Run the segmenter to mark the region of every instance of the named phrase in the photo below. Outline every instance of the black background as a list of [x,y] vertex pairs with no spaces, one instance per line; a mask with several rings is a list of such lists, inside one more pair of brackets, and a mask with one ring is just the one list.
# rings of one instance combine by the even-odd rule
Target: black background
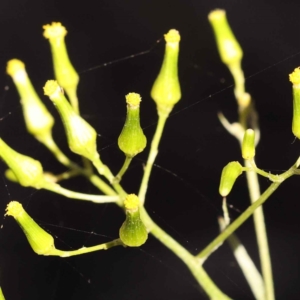
[[[53,77],[49,44],[42,36],[42,25],[55,21],[61,21],[68,29],[67,44],[71,60],[81,76],[79,95],[82,114],[97,130],[101,136],[98,142],[101,158],[116,173],[124,160],[115,143],[123,125],[125,113],[124,95],[133,91],[142,94],[142,123],[149,142],[155,129],[156,109],[148,93],[161,64],[164,47],[163,42],[155,44],[170,28],[178,28],[182,37],[179,67],[183,96],[167,124],[158,159],[151,178],[146,207],[155,221],[193,253],[197,253],[218,234],[217,216],[221,214],[221,198],[218,194],[219,177],[224,164],[241,158],[237,142],[221,126],[215,113],[222,111],[232,122],[236,120],[236,106],[233,97],[232,78],[219,59],[207,15],[214,8],[225,8],[230,22],[244,50],[243,66],[247,77],[247,88],[255,99],[260,118],[262,140],[257,149],[257,163],[259,167],[277,174],[291,166],[299,154],[299,142],[294,140],[291,129],[292,99],[288,74],[300,64],[299,5],[297,1],[205,1],[201,0],[145,1],[75,1],[3,0],[0,4],[0,90],[0,115],[5,118],[0,122],[0,136],[16,150],[39,159],[43,163],[44,169],[58,173],[64,170],[47,151],[25,132],[18,96],[9,77],[5,73],[6,61],[17,57],[26,63],[27,70],[38,92],[56,117],[57,113],[42,93],[44,82]],[[172,253],[151,237],[141,249],[114,248],[110,250],[67,259],[37,256],[33,253],[20,229],[12,218],[5,218],[1,232],[0,251],[1,284],[7,300],[32,299],[110,299],[206,299],[187,269]],[[2,175],[0,185],[0,213],[4,214],[5,207],[12,198],[21,201],[29,214],[56,237],[57,248],[71,249],[98,244],[116,238],[124,217],[119,209],[112,205],[99,206],[70,200],[47,192],[22,188],[7,181]],[[277,299],[298,299],[300,294],[299,281],[299,179],[295,177],[285,182],[264,206],[271,250]],[[223,245],[205,264],[205,268],[222,290],[235,299],[253,299],[251,294],[227,245]],[[244,175],[238,181],[228,200],[235,208],[229,211],[233,220],[249,205]],[[142,164],[147,156],[147,150],[135,159],[123,182],[127,192],[137,192],[142,172]],[[251,220],[238,230],[238,234],[258,265],[258,258]],[[82,178],[65,183],[66,187],[93,194],[97,191]],[[57,117],[54,135],[64,151],[68,152],[60,121]],[[149,53],[105,67],[101,64],[149,49],[156,45]],[[260,182],[263,190],[271,183],[263,178]],[[75,155],[69,154],[73,159],[80,161]],[[1,163],[1,174],[6,165]],[[99,65],[99,69],[88,70]]]

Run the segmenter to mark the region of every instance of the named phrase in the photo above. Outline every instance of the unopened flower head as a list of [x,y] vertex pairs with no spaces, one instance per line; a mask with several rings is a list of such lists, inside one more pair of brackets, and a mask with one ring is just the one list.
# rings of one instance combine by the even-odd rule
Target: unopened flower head
[[127,109],[127,113],[125,123],[120,135],[118,139],[118,145],[121,151],[123,151],[126,156],[131,158],[144,150],[146,146],[147,142],[146,136],[144,134],[140,124],[140,106],[141,98],[139,94],[135,93],[129,93],[126,97]]
[[68,96],[72,105],[76,112],[79,112],[79,108],[77,96],[76,92],[79,79],[79,75],[78,75],[69,58],[64,38],[67,32],[65,27],[58,22],[53,22],[50,26],[50,24],[43,26],[44,30],[44,36],[49,40],[51,48],[53,62],[54,68],[55,76],[60,85],[65,89]]
[[124,244],[130,247],[138,247],[145,243],[148,237],[148,232],[140,217],[139,208],[139,198],[135,194],[131,194],[126,197],[124,203],[126,215],[126,218],[119,231],[120,238]]
[[25,69],[25,64],[21,61],[17,59],[13,59],[7,62],[7,72],[12,78],[15,84],[21,99],[21,103],[22,105],[25,122],[28,132],[35,136],[38,140],[43,141],[44,138],[48,138],[51,133],[52,128],[54,123],[54,120],[52,116],[37,94],[31,82]]
[[12,216],[18,223],[25,234],[27,239],[31,246],[34,251],[35,252],[40,255],[46,255],[50,254],[53,249],[55,249],[54,245],[54,241],[53,237],[37,224],[28,214],[24,209],[21,203],[16,201],[12,201],[7,205],[6,212],[6,216]]
[[165,36],[166,45],[165,48],[165,53],[162,65],[159,73],[153,85],[151,92],[151,96],[156,103],[157,104],[158,112],[164,112],[169,113],[172,109],[175,104],[181,99],[181,92],[180,85],[178,77],[178,64],[179,46],[180,36],[178,31],[172,28]]
[[227,20],[225,10],[218,9],[213,11],[209,14],[208,18],[213,28],[217,44],[221,59],[225,64],[230,65],[241,61],[243,55],[243,51],[233,33]]
[[94,128],[88,123],[79,115],[76,113],[66,98],[65,98],[63,90],[55,80],[48,80],[44,87],[44,92],[54,103],[62,119],[66,133],[68,141],[69,147],[74,153],[81,155],[92,161],[99,157],[96,144],[97,134]]

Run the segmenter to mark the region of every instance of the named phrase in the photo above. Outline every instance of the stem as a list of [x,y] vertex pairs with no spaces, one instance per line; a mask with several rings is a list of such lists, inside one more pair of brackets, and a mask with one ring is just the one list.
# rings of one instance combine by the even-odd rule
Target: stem
[[[265,296],[267,300],[271,300],[275,299],[271,260],[265,223],[263,209],[262,205],[255,210],[253,215],[254,219],[254,223],[259,252],[260,259],[263,277],[265,285]],[[260,196],[260,190],[257,173],[251,171],[247,171],[246,174],[251,203],[255,203],[255,202]],[[244,165],[248,167],[251,166],[250,162],[246,160]]]
[[141,205],[144,205],[146,193],[147,191],[149,179],[154,162],[158,153],[158,146],[161,139],[163,130],[167,119],[169,115],[170,111],[163,111],[159,110],[158,113],[159,118],[154,136],[152,140],[149,154],[147,162],[144,170],[144,174],[142,180],[138,196],[140,200]]
[[96,195],[80,193],[66,189],[57,184],[53,183],[46,182],[45,184],[40,187],[62,195],[63,195],[68,198],[81,200],[85,200],[90,201],[96,203],[105,203],[118,202],[119,200],[119,196],[117,195],[108,196],[106,195]]
[[150,232],[154,236],[163,244],[168,248],[182,260],[187,266],[199,284],[210,298],[216,300],[229,300],[230,298],[221,291],[210,278],[202,266],[198,263],[197,259],[176,241],[158,226],[151,218],[146,211],[144,207],[140,207],[140,212],[142,220]]
[[124,163],[122,167],[116,176],[115,175],[114,181],[116,182],[120,182],[122,178],[122,177],[127,170],[132,160],[132,157],[130,157],[126,156],[125,159]]
[[[264,282],[262,277],[260,273],[251,259],[247,251],[236,235],[233,233],[228,237],[227,241],[229,244],[237,261],[238,261],[240,267],[253,293],[256,300],[265,300],[265,293]],[[221,232],[225,229],[227,225],[225,219],[220,218],[218,219]]]
[[124,246],[123,242],[119,239],[118,239],[102,244],[89,247],[83,247],[77,250],[66,251],[55,249],[53,249],[46,255],[65,257],[63,258],[67,257],[79,255],[83,254],[97,251],[102,250],[106,250],[113,247],[118,246]]

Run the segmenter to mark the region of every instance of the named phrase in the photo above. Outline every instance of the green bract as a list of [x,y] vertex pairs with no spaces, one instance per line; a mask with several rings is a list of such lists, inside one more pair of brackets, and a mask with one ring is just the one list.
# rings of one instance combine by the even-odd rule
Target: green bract
[[127,108],[127,114],[125,124],[120,135],[118,139],[118,144],[120,149],[124,152],[127,157],[133,157],[139,153],[143,151],[146,146],[147,142],[146,138],[140,125],[140,104],[141,98],[139,94],[134,93],[130,93],[126,96]]
[[126,197],[124,203],[126,214],[126,218],[119,231],[120,238],[125,245],[132,247],[138,247],[145,243],[148,237],[148,232],[140,217],[139,208],[139,200],[137,196],[133,194],[131,194]]
[[163,111],[167,110],[168,111],[172,110],[173,106],[180,100],[181,96],[181,92],[180,85],[178,77],[178,60],[179,48],[180,36],[178,31],[172,28],[165,36],[166,45],[165,49],[165,53],[162,65],[159,74],[154,83],[151,92],[151,96],[157,105],[158,111],[163,110]]
[[247,160],[254,158],[255,154],[255,132],[251,129],[247,129],[245,132],[242,144],[242,157]]
[[222,170],[220,185],[219,188],[219,192],[221,196],[226,197],[230,192],[238,176],[242,174],[243,170],[243,168],[239,162],[236,161],[228,163]]
[[53,237],[38,225],[27,213],[24,209],[21,203],[15,201],[11,201],[7,206],[6,211],[6,215],[14,217],[14,218],[20,226],[22,230],[23,230],[25,234],[27,239],[35,253],[42,255],[46,255],[51,252],[54,248],[54,241]]

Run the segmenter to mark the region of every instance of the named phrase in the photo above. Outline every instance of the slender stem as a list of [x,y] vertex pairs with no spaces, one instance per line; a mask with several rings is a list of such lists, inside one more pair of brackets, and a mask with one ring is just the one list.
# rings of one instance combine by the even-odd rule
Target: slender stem
[[125,160],[123,165],[117,175],[115,176],[114,181],[115,182],[120,182],[122,178],[122,177],[127,170],[132,160],[132,157],[125,156]]
[[118,202],[119,200],[119,196],[117,195],[108,196],[106,195],[96,195],[80,193],[66,189],[57,184],[53,183],[45,182],[46,183],[40,187],[62,195],[63,195],[68,198],[82,200],[90,201],[96,203],[105,203]]
[[[263,210],[263,206],[259,206],[255,211],[253,215],[254,219],[254,223],[259,252],[260,259],[263,277],[265,285],[265,296],[267,300],[271,300],[275,299],[273,278],[271,261],[267,235],[265,223]],[[255,202],[260,196],[260,190],[257,173],[253,171],[247,171],[246,174],[247,182],[248,184],[251,203],[255,203]],[[246,160],[245,162],[245,166],[251,166],[250,162]]]
[[226,239],[238,228],[252,215],[257,208],[263,204],[280,185],[282,183],[278,182],[276,182],[271,184],[267,190],[250,206],[232,223],[221,233],[207,246],[197,255],[198,258],[205,259],[208,255],[209,257],[210,253],[214,251],[215,247],[216,247]]
[[158,226],[150,217],[146,211],[144,207],[140,207],[140,212],[142,220],[152,235],[154,236],[162,243],[181,259],[187,266],[199,284],[211,299],[220,300],[229,300],[230,298],[221,291],[210,278],[202,266],[198,263],[197,259],[176,241]]
[[[253,293],[256,300],[265,300],[265,291],[263,278],[250,257],[247,251],[236,235],[233,233],[228,237],[227,241],[229,244],[237,261],[238,261],[240,267]],[[219,217],[218,220],[221,231],[225,229],[227,225],[225,219]]]
[[102,250],[106,250],[113,247],[118,246],[124,246],[123,242],[119,239],[117,239],[106,243],[94,246],[88,247],[83,247],[77,250],[65,251],[56,249],[52,249],[49,253],[45,254],[46,255],[54,256],[67,257],[79,255],[83,254],[97,251]]
[[170,111],[159,111],[158,114],[159,117],[156,129],[154,136],[152,140],[149,154],[148,158],[144,171],[144,173],[140,187],[138,196],[142,205],[144,204],[150,176],[153,165],[155,160],[158,153],[158,146],[161,139],[163,130],[167,119],[169,115]]

